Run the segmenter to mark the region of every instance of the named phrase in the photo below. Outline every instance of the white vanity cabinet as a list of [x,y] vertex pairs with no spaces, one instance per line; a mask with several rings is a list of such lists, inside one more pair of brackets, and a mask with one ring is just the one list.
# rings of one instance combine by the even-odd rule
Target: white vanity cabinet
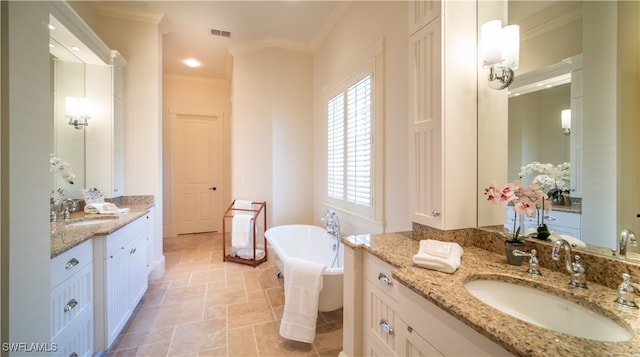
[[476,164],[477,119],[477,56],[475,40],[476,36],[476,2],[454,1],[411,1],[409,5],[409,60],[410,156],[410,189],[412,221],[442,230],[476,227],[475,206],[468,203],[470,199],[477,196],[475,181]]
[[66,356],[92,356],[94,346],[93,311],[94,304],[93,297],[93,246],[91,240],[87,240],[79,245],[59,255],[51,260],[51,341],[56,347],[55,355]]
[[147,237],[149,237],[149,217],[145,215],[109,235],[94,237],[95,283],[95,338],[96,352],[108,349],[114,341],[130,317],[134,309],[148,288],[148,278],[147,267],[148,263],[147,248]]
[[[392,272],[395,267],[368,253],[360,255],[345,250],[345,267],[350,266],[355,267],[355,271],[345,271],[345,279],[349,280],[361,276],[362,291],[358,289],[357,284],[353,287],[354,299],[345,299],[345,325],[357,329],[354,334],[345,329],[345,338],[354,339],[343,343],[343,353],[347,356],[365,355],[374,356],[512,356],[508,351],[402,284],[393,279]],[[364,325],[359,325],[350,320],[359,317],[362,311]],[[359,292],[363,295],[361,300],[357,299]],[[361,269],[362,275],[357,270]]]

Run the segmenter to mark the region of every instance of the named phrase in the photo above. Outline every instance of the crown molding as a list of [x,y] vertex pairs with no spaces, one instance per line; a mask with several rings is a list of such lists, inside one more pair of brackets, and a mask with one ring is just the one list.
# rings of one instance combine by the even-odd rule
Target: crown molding
[[537,26],[531,28],[520,35],[520,40],[525,41],[537,37],[561,27],[567,24],[582,18],[582,13],[581,9],[577,9],[567,12],[556,17]]
[[310,45],[298,42],[285,40],[274,38],[269,38],[261,40],[240,45],[230,47],[229,50],[232,56],[235,56],[267,48],[273,47],[287,49],[296,51],[311,52],[314,50]]
[[125,8],[121,6],[114,5],[107,1],[89,1],[90,5],[98,15],[107,16],[130,20],[157,24],[161,24],[165,19],[165,13],[139,9],[132,7]]

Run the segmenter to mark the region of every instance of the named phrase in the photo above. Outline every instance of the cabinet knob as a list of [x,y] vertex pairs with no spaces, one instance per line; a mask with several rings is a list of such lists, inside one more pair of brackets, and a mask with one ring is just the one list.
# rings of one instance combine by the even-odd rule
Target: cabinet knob
[[395,333],[395,331],[393,327],[387,320],[383,319],[382,319],[379,324],[381,328],[383,331],[384,332],[390,335],[394,335]]
[[79,262],[76,258],[72,258],[66,263],[65,268],[67,270],[72,268],[79,264]]
[[440,215],[440,211],[438,210],[433,210],[431,215],[434,217],[438,217]]
[[392,286],[393,284],[393,282],[391,278],[386,274],[382,272],[380,272],[378,278],[378,279],[381,283],[386,285],[388,286]]
[[73,299],[71,299],[65,306],[64,308],[64,312],[66,312],[70,311],[78,305],[78,304],[77,300]]

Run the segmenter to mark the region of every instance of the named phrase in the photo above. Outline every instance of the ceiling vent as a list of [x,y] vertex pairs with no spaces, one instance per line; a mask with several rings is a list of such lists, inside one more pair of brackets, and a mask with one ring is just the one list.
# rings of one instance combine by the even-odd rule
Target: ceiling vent
[[231,35],[232,34],[228,31],[225,31],[217,29],[211,29],[211,35],[225,37],[229,38]]

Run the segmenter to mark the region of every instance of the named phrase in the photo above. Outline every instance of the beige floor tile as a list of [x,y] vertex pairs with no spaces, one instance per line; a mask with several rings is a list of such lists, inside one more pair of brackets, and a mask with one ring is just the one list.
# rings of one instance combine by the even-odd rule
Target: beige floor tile
[[111,350],[115,351],[136,348],[145,345],[171,341],[174,331],[174,326],[155,330],[151,330],[137,333],[121,334],[115,342]]
[[226,346],[227,336],[225,322],[224,320],[213,319],[185,324],[176,326],[174,336],[169,351],[169,355],[178,355],[190,353],[196,353]]
[[260,289],[266,289],[280,287],[280,283],[278,279],[275,274],[275,269],[276,268],[272,267],[268,269],[260,269],[249,271],[244,272],[245,284],[248,291]]
[[202,320],[203,310],[203,302],[196,303],[194,302],[186,302],[169,305],[164,305],[157,307],[153,307],[142,309],[138,309],[132,318],[129,325],[125,328],[127,333],[133,333],[174,326],[180,323],[190,323]]
[[243,327],[230,329],[228,333],[228,346],[229,356],[258,356],[258,352],[255,340],[254,331],[252,326],[247,326]]
[[273,320],[273,316],[269,305],[266,299],[262,299],[243,303],[233,304],[227,305],[227,321],[229,329],[265,322]]
[[226,288],[212,289],[210,285],[207,291],[206,302],[206,306],[215,306],[242,303],[247,301],[247,295],[245,289],[242,287],[236,287]]
[[227,310],[226,305],[213,306],[209,305],[205,305],[204,314],[204,320],[217,319],[222,320],[222,319],[226,320],[227,312]]
[[162,305],[168,305],[193,301],[198,302],[204,301],[206,290],[206,284],[200,284],[198,285],[193,285],[181,287],[172,287],[168,289],[162,301]]
[[270,303],[272,307],[284,306],[284,293],[283,288],[271,288],[264,291],[266,292],[266,293]]
[[327,312],[321,312],[321,314],[325,319],[328,323],[338,322],[342,322],[343,320],[343,309],[341,308],[336,310]]
[[258,352],[260,356],[317,356],[312,344],[311,344],[288,340],[283,338],[279,334],[279,320],[266,323],[254,325],[254,329],[258,348]]
[[217,269],[213,270],[209,269],[210,270],[204,271],[193,272],[191,276],[190,285],[193,285],[209,283],[216,283],[222,286],[225,282],[225,273],[224,269]]
[[336,350],[336,346],[340,346],[340,351],[342,344],[342,322],[336,322],[327,324],[317,327],[316,332],[316,336],[313,344],[317,352],[322,355],[333,355]]

